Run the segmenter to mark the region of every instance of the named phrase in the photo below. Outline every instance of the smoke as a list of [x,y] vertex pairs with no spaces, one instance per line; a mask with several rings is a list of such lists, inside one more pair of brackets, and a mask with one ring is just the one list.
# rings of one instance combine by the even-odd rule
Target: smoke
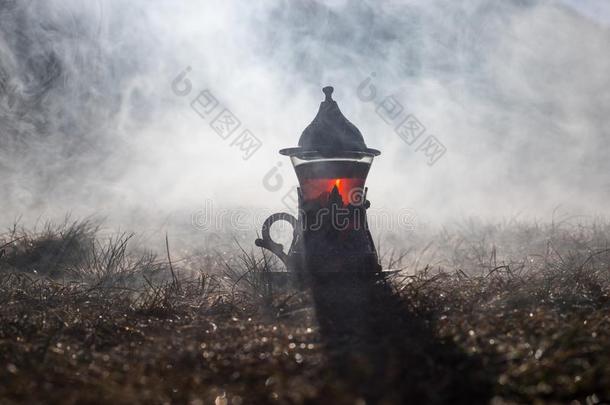
[[[21,214],[30,219],[47,216],[98,214],[132,226],[148,227],[172,218],[185,222],[209,200],[217,207],[266,207],[280,210],[296,180],[288,161],[276,154],[280,148],[297,145],[298,137],[317,112],[324,84],[336,87],[334,97],[345,115],[361,130],[369,146],[383,150],[369,174],[369,198],[375,208],[410,209],[425,220],[441,221],[458,216],[547,216],[557,207],[576,214],[605,214],[609,187],[608,139],[610,127],[610,52],[609,9],[593,10],[588,2],[528,1],[309,1],[289,2],[185,1],[51,0],[44,2],[0,0],[0,185],[3,222]],[[387,123],[378,112],[378,105],[389,97],[401,104],[403,116],[412,115],[427,129],[420,141],[433,134],[447,151],[431,166],[424,151],[406,143],[395,131],[396,122]],[[217,102],[215,114],[226,108],[241,125],[226,139],[213,129],[213,116],[197,113],[191,105],[206,90],[204,100]],[[234,140],[246,129],[262,144],[249,158]],[[377,93],[373,101],[363,101],[358,89],[366,78]],[[274,187],[262,184],[273,170]]]

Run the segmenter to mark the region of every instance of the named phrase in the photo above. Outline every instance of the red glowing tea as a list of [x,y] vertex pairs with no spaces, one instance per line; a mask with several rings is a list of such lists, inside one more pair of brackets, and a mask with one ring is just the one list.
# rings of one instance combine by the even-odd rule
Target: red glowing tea
[[321,161],[299,164],[295,169],[301,188],[304,201],[313,201],[317,200],[323,203],[327,200],[334,187],[336,187],[340,195],[344,205],[352,203],[361,197],[368,172],[370,167],[369,163],[356,162],[352,161]]

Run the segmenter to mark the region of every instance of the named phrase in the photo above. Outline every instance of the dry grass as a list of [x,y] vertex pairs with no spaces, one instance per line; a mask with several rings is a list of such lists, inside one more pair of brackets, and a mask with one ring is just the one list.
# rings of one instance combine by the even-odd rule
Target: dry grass
[[68,222],[31,232],[15,227],[0,238],[0,398],[2,403],[365,403],[537,403],[597,403],[610,398],[610,301],[610,227],[601,222],[588,225],[511,223],[492,226],[470,222],[411,243],[411,249],[384,255],[386,263],[406,269],[388,283],[321,285],[302,291],[273,282],[268,275],[279,266],[267,255],[237,247],[233,259],[221,260],[223,269],[212,274],[203,269],[188,269],[168,251],[160,257],[130,249],[131,235],[123,234],[101,242],[95,221]]

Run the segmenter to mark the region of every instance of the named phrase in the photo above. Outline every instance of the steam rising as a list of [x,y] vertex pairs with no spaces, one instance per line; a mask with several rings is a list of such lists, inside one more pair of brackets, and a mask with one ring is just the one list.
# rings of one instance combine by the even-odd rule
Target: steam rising
[[[592,11],[588,3],[533,1],[311,1],[294,2],[168,1],[0,1],[0,198],[5,222],[22,213],[30,220],[72,212],[78,215],[97,214],[143,226],[155,224],[173,213],[185,222],[210,199],[217,206],[250,206],[282,208],[281,198],[297,182],[288,162],[278,155],[278,149],[296,145],[299,134],[316,114],[324,84],[336,87],[334,96],[345,115],[361,130],[369,146],[383,150],[369,174],[369,197],[374,207],[411,208],[423,218],[439,220],[457,216],[547,216],[557,206],[574,213],[605,214],[609,191],[610,71],[609,9]],[[447,153],[431,167],[423,154],[403,142],[377,114],[375,102],[365,103],[358,96],[358,87],[368,76],[377,91],[376,103],[392,95],[447,147]],[[223,140],[189,105],[206,88],[264,144],[248,161],[229,140]],[[190,94],[181,97],[172,90],[172,81],[189,66]],[[261,181],[280,161],[281,190],[269,192]]]

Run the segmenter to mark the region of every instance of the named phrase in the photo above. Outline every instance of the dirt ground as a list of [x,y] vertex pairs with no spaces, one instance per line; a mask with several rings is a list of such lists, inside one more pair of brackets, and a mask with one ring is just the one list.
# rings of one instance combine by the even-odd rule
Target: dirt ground
[[[364,281],[320,283],[301,289],[277,286],[265,280],[266,259],[241,251],[242,268],[228,266],[224,274],[187,275],[164,260],[128,256],[120,238],[106,250],[98,248],[92,260],[80,237],[65,232],[52,243],[40,235],[5,246],[0,263],[0,403],[73,403],[279,404],[528,403],[605,403],[610,397],[609,251],[587,247],[582,254],[566,250],[559,261],[547,256],[535,269],[494,263],[487,270],[476,273],[456,269],[424,268],[412,273],[400,273],[385,282]],[[71,254],[51,254],[53,266],[41,252],[68,244]],[[73,252],[87,251],[85,262]],[[53,274],[40,274],[45,269],[55,269]],[[66,277],[77,272],[88,277]]]

